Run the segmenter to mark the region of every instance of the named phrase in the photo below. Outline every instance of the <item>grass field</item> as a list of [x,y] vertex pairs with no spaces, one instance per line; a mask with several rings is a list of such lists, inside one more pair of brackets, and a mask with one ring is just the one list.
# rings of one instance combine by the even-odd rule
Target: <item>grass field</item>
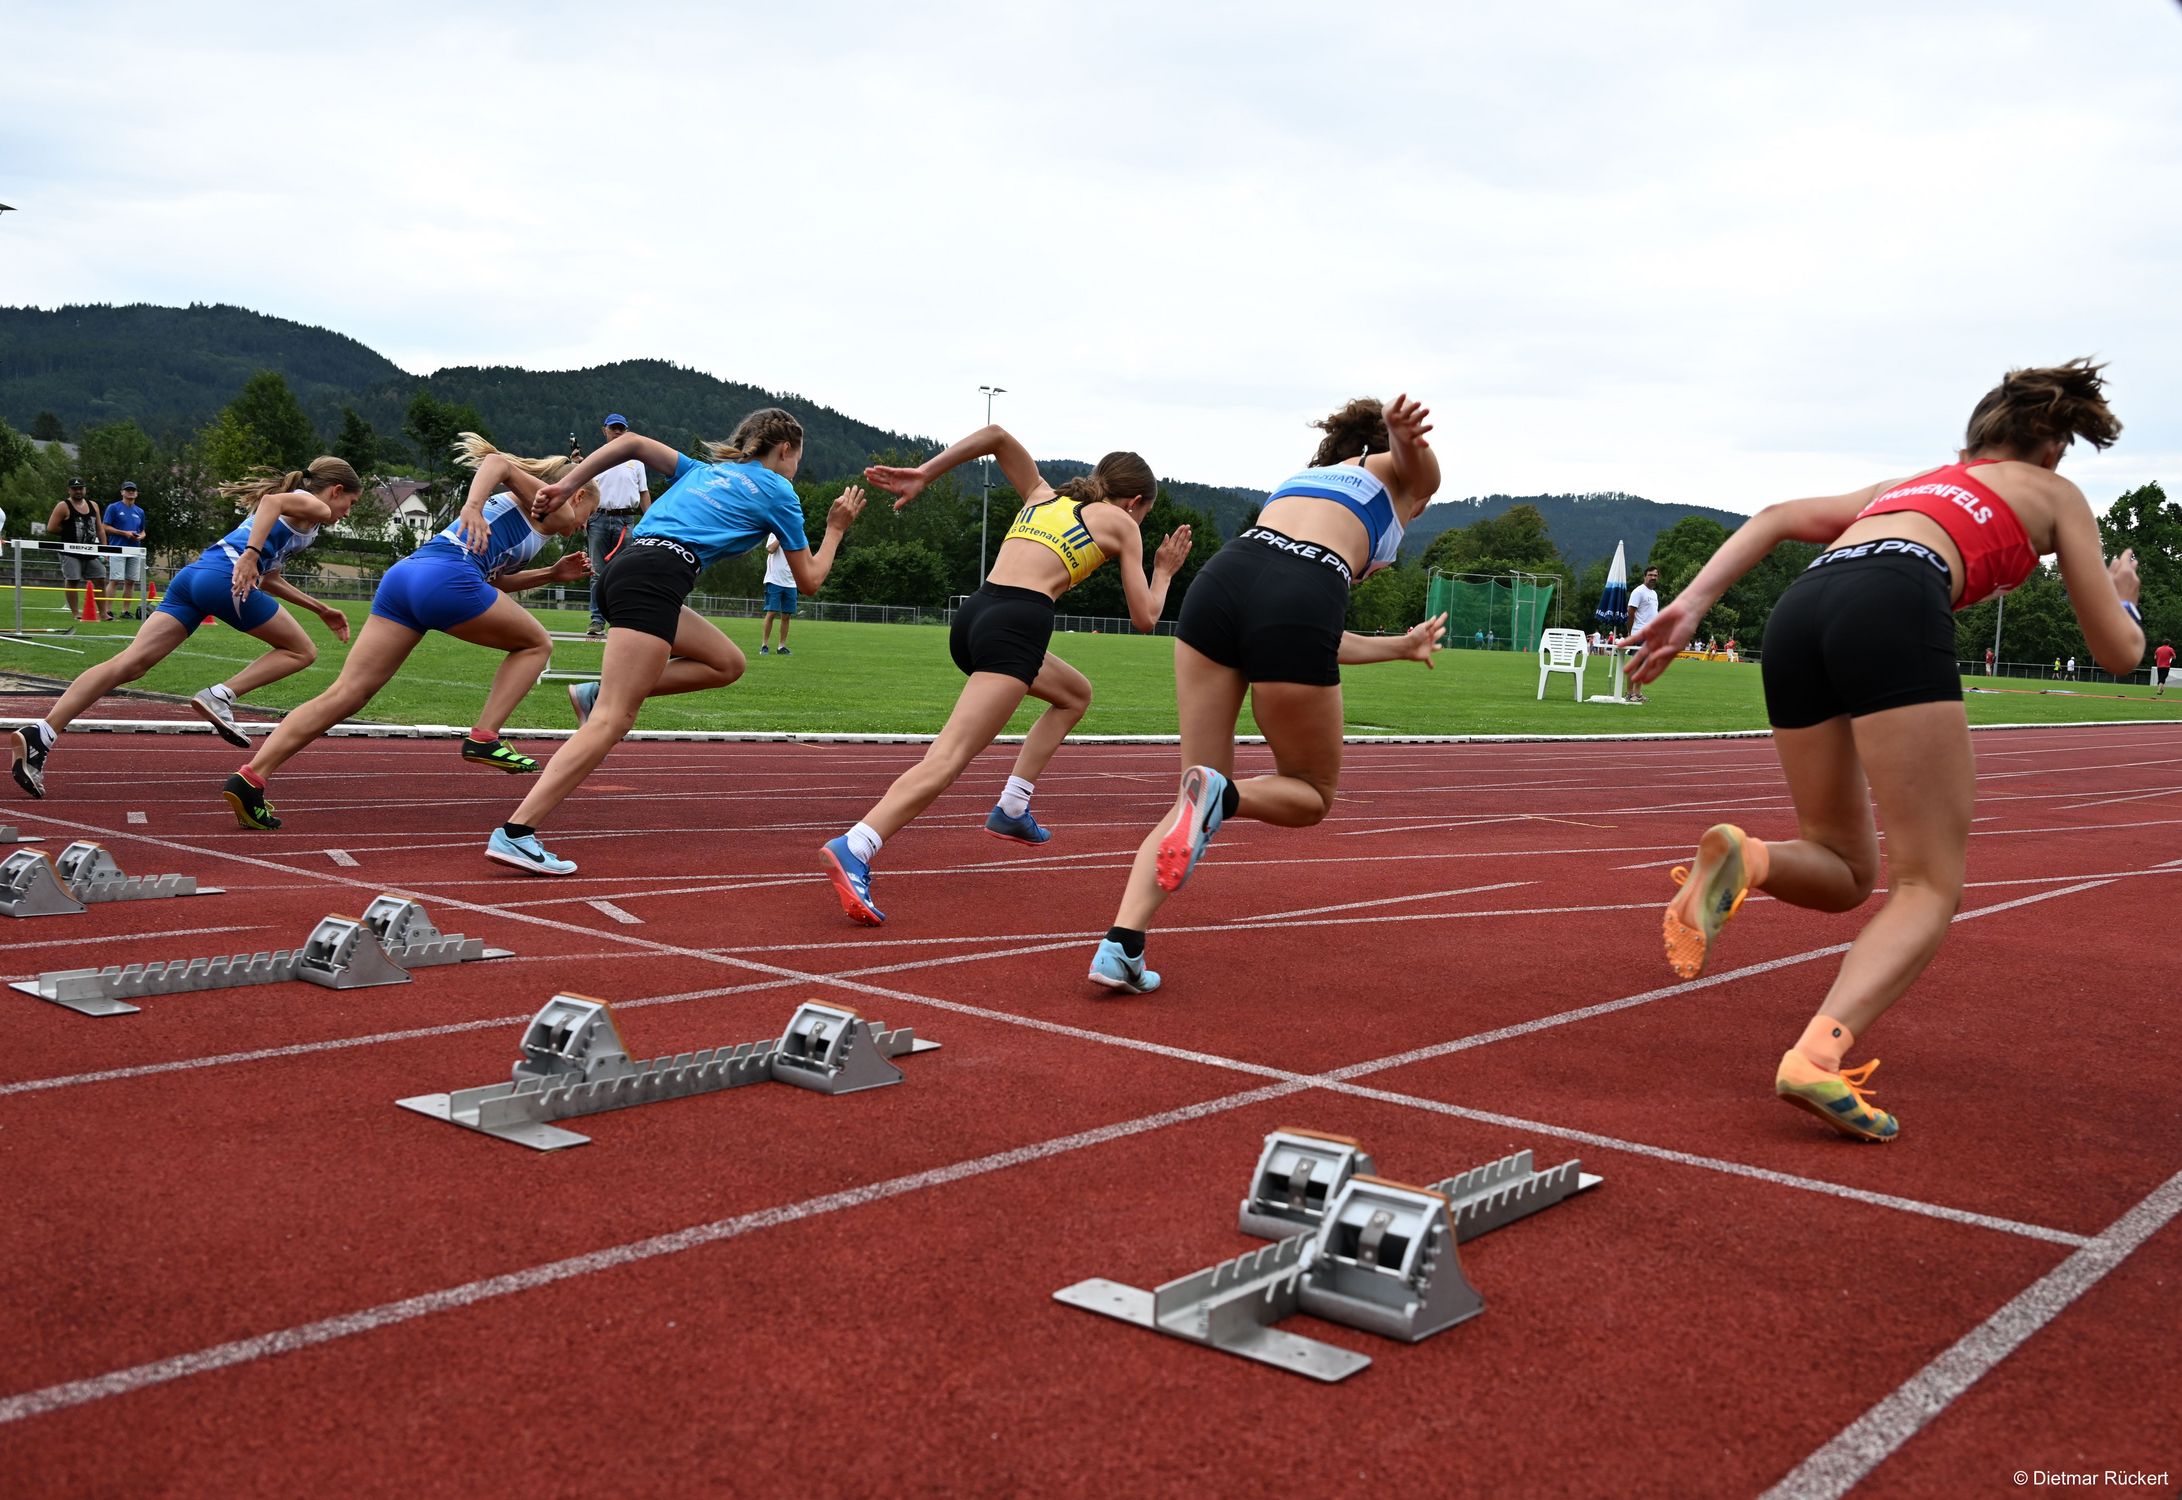
[[[1761,729],[1765,724],[1758,668],[1686,659],[1670,671],[1645,706],[1575,704],[1567,676],[1556,676],[1539,702],[1532,657],[1449,650],[1432,670],[1408,663],[1354,668],[1345,673],[1346,720],[1354,734],[1611,733]],[[651,728],[833,732],[931,732],[941,725],[963,680],[949,661],[944,628],[798,621],[790,659],[757,657],[757,620],[721,622],[752,659],[744,680],[727,690],[656,700],[645,707],[642,725]],[[1170,638],[1063,633],[1053,648],[1093,679],[1097,696],[1080,732],[1091,734],[1174,733]],[[481,703],[494,654],[433,634],[366,715],[383,722],[467,725]],[[2148,688],[2084,685],[2073,696],[2003,679],[1968,699],[1972,724],[2182,718],[2182,694],[2154,700]],[[254,643],[212,624],[136,686],[185,696],[235,670],[255,654]],[[135,625],[83,625],[78,636],[45,638],[81,656],[0,639],[0,672],[64,679],[122,649]],[[313,620],[305,622],[322,649],[317,666],[253,696],[250,702],[267,710],[291,707],[323,689],[338,669],[343,649]],[[542,683],[512,721],[516,727],[566,728],[574,721],[560,684]],[[596,670],[599,644],[556,642],[554,670]],[[547,612],[541,616],[553,630],[582,630],[581,612]],[[1606,691],[1608,669],[1594,661],[1586,690]],[[368,607],[359,602],[343,606],[360,627]],[[1027,710],[1010,727],[1019,732],[1032,718]]]

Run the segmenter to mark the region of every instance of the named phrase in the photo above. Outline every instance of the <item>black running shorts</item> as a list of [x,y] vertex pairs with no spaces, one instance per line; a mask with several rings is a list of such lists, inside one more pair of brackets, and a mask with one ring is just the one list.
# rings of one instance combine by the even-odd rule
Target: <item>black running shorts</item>
[[1764,626],[1761,665],[1769,721],[1775,728],[1806,728],[1842,715],[1860,716],[1915,704],[1962,701],[1948,566],[1936,553],[1914,542],[1889,538],[1823,553],[1783,594]]
[[1055,623],[1055,600],[1040,591],[986,583],[955,612],[950,635],[950,651],[953,661],[964,674],[987,672],[1013,676],[1030,685],[1042,667]]
[[598,610],[610,627],[635,630],[672,643],[679,625],[679,612],[693,589],[700,569],[696,553],[681,543],[664,538],[627,538],[607,562],[598,582]]
[[1333,551],[1254,526],[1229,542],[1203,567],[1189,587],[1178,617],[1178,638],[1213,661],[1238,671],[1250,682],[1283,682],[1327,686],[1340,683],[1338,654],[1345,625],[1350,576],[1347,563]]

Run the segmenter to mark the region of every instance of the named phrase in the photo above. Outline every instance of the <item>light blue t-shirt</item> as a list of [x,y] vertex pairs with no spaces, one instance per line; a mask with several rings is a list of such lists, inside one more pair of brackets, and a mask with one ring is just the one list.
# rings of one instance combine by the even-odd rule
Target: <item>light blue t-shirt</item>
[[482,554],[468,550],[459,517],[429,540],[426,545],[447,544],[460,551],[465,558],[482,569],[488,579],[521,566],[534,558],[543,545],[544,537],[530,525],[520,504],[505,492],[491,496],[481,510],[489,534],[485,550]]
[[704,464],[680,454],[671,487],[654,502],[630,534],[635,537],[655,536],[679,542],[697,553],[701,566],[748,551],[770,534],[777,537],[785,551],[808,550],[801,503],[790,481],[758,462]]
[[[292,527],[284,516],[275,520],[259,558],[260,573],[267,573],[279,568],[287,557],[311,545],[318,535],[318,527],[299,529]],[[245,520],[227,535],[207,548],[198,561],[230,569],[238,561],[249,542],[254,518]]]

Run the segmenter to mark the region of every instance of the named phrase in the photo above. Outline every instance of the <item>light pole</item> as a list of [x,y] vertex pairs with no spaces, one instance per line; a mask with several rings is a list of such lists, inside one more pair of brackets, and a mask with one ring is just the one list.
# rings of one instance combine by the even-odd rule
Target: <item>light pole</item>
[[[980,562],[977,581],[982,586],[987,570],[987,547],[990,477],[992,458],[988,455],[980,459],[982,480],[980,540]],[[982,385],[978,388],[986,398],[986,426],[991,426],[993,397],[1006,393],[1006,389],[993,385]]]

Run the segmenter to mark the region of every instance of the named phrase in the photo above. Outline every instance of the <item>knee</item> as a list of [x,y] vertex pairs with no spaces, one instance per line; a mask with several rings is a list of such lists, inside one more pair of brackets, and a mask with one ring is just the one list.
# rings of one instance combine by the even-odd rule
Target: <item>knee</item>
[[739,680],[744,673],[747,661],[738,653],[726,659],[712,664],[718,686],[729,686]]
[[1066,694],[1059,705],[1063,710],[1079,717],[1085,714],[1092,702],[1094,691],[1090,682],[1085,680],[1079,689],[1075,689]]
[[306,636],[301,644],[295,647],[283,648],[289,656],[294,659],[299,668],[306,668],[314,664],[318,656],[318,647]]
[[1336,790],[1334,784],[1315,781],[1306,781],[1318,798],[1315,804],[1306,803],[1301,807],[1302,819],[1295,825],[1299,827],[1312,827],[1323,821],[1330,813],[1336,799]]

